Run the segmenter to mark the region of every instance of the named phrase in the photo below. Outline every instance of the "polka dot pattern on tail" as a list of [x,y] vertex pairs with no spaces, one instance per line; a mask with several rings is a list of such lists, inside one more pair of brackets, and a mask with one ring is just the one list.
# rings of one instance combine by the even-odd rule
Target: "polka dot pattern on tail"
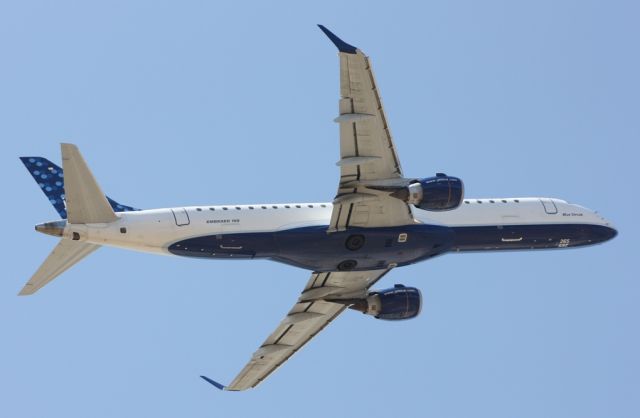
[[[31,174],[56,210],[62,219],[67,218],[65,203],[64,177],[62,168],[43,157],[21,157],[20,159]],[[138,211],[139,209],[117,203],[107,196],[105,196],[115,212]]]

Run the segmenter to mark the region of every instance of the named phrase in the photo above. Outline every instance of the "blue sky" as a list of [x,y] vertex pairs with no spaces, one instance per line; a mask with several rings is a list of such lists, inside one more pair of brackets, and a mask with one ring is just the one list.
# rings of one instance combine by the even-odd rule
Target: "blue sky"
[[[639,281],[635,262],[638,228],[632,213],[637,203],[640,75],[638,3],[631,1],[434,1],[415,3],[322,1],[316,3],[119,1],[106,3],[25,1],[0,4],[0,101],[1,175],[9,185],[2,211],[6,235],[1,244],[5,271],[0,282],[0,415],[10,417],[340,416],[527,417],[637,417],[640,413]],[[552,196],[596,209],[618,226],[620,236],[604,245],[579,250],[452,255],[394,271],[381,285],[400,283],[419,287],[426,302],[419,319],[398,323],[379,321],[350,311],[344,315],[255,391],[220,393],[197,377],[202,373],[228,383],[291,306],[309,276],[306,271],[269,262],[206,261],[154,256],[104,247],[32,297],[17,298],[18,291],[55,244],[55,239],[34,233],[33,225],[57,216],[16,157],[38,154],[59,162],[59,141],[77,143],[106,193],[120,202],[144,208],[207,204],[332,200],[337,185],[338,131],[334,122],[338,97],[338,61],[335,48],[316,27],[320,22],[371,56],[404,171],[409,176],[427,176],[439,171],[462,177],[470,197]]]

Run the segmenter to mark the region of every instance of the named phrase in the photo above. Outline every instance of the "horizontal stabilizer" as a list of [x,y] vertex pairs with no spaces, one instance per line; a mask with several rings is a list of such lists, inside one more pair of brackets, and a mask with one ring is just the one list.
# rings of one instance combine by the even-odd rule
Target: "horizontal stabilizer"
[[112,222],[118,219],[115,214],[112,208],[76,146],[72,144],[61,144],[63,165],[65,182],[64,181],[68,222],[74,224],[101,223],[107,223]]
[[34,293],[65,271],[101,246],[82,242],[62,239],[39,268],[21,290],[19,295],[30,295]]

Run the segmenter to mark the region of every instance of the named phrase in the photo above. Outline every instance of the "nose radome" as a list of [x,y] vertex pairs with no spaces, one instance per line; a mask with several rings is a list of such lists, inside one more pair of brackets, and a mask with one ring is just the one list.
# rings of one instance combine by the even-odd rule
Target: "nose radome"
[[605,241],[611,240],[617,236],[618,232],[615,228],[610,225],[609,225],[605,227],[607,229],[604,235],[605,235]]
[[593,225],[588,229],[590,229],[591,243],[602,243],[610,240],[614,238],[618,233],[616,229],[608,225]]
[[591,212],[601,221],[599,230],[599,234],[602,242],[610,240],[617,236],[618,232],[611,222],[605,218],[596,211]]

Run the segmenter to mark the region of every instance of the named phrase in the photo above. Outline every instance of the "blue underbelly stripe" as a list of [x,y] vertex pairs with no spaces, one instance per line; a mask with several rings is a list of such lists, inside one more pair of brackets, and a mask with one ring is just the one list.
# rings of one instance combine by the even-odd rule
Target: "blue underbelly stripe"
[[[458,227],[419,224],[396,227],[380,228],[354,228],[344,231],[327,234],[327,226],[314,226],[271,232],[208,235],[180,241],[169,246],[169,251],[176,255],[193,257],[235,259],[266,258],[303,268],[318,271],[334,271],[344,266],[359,270],[386,268],[389,264],[404,265],[415,263],[451,251],[483,251],[561,248],[595,244],[611,239],[617,233],[611,228],[600,225],[575,224],[466,226]],[[356,234],[364,242],[357,249],[349,248],[347,241]]]

